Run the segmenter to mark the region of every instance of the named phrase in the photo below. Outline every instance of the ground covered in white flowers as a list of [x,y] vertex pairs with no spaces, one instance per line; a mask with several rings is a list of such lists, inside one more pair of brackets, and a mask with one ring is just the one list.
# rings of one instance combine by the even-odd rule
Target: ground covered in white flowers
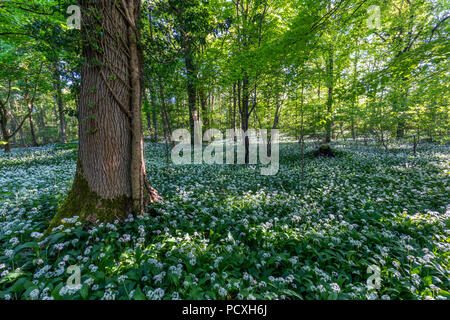
[[[167,172],[163,145],[147,144],[146,157],[152,184],[165,199],[156,205],[156,213],[130,219],[124,224],[101,224],[94,228],[85,229],[81,226],[56,230],[49,237],[41,238],[59,203],[69,190],[76,166],[74,145],[54,146],[13,151],[10,156],[0,152],[0,299],[430,299],[448,299],[450,295],[449,270],[450,188],[449,184],[450,146],[421,145],[415,157],[409,149],[398,148],[386,153],[376,148],[336,145],[338,156],[333,159],[314,159],[309,151],[306,158],[305,179],[301,178],[300,155],[297,144],[284,144],[281,149],[280,172],[275,176],[261,176],[258,166],[228,165],[172,166]],[[67,268],[74,264],[81,268],[81,289],[67,287]],[[371,274],[366,271],[373,264],[381,269],[381,289],[368,290],[367,281]]]

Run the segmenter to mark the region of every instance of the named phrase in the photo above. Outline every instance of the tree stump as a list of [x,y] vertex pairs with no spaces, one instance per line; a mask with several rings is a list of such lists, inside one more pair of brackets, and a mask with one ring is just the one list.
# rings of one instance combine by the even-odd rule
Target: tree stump
[[315,157],[323,157],[334,158],[335,156],[334,152],[333,151],[329,145],[321,145],[318,150],[315,151],[314,154]]

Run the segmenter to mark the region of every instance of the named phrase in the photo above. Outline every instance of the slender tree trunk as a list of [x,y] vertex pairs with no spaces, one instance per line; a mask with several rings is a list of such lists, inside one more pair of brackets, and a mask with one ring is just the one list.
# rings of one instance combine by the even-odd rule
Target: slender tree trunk
[[187,77],[187,88],[188,100],[189,116],[190,124],[191,140],[191,144],[194,145],[196,134],[199,134],[195,130],[195,122],[200,120],[200,115],[198,111],[196,101],[196,97],[195,72],[195,67],[192,54],[192,49],[190,39],[184,38],[184,46],[185,62]]
[[49,139],[47,135],[46,134],[45,114],[45,111],[42,107],[38,115],[37,119],[39,127],[39,134],[42,138],[42,144],[45,145],[49,143]]
[[154,133],[153,135],[152,121],[150,113],[146,113],[146,118],[148,130],[150,137],[153,137]]
[[158,140],[158,121],[157,116],[156,105],[153,105],[152,110],[153,129],[153,136],[152,140],[155,142],[159,141]]
[[62,96],[62,86],[61,82],[59,66],[59,62],[57,61],[56,60],[54,67],[54,72],[55,72],[54,76],[55,80],[55,98],[57,103],[60,126],[61,141],[62,143],[66,143],[66,125],[64,113],[64,108]]
[[[396,135],[397,139],[399,139],[404,138],[406,129],[405,119],[403,113],[403,112],[407,110],[407,104],[408,94],[406,89],[405,92],[402,93],[400,98],[400,102],[395,105],[399,106],[399,108],[395,111],[398,113],[397,118],[397,131]],[[406,83],[407,78],[403,78],[402,81]]]
[[232,120],[232,124],[234,135],[234,141],[236,141],[236,118],[237,102],[237,98],[236,93],[237,95],[236,88],[236,84],[233,84],[233,109]]
[[205,93],[203,88],[202,87],[199,91],[199,97],[201,108],[203,124],[203,128],[205,132],[209,127],[210,125],[208,115],[208,98],[206,94]]
[[358,100],[357,93],[357,87],[356,89],[357,83],[357,77],[358,55],[358,51],[355,55],[354,65],[353,84],[353,93],[351,111],[351,130],[352,138],[355,142],[356,138],[355,119],[355,109],[357,105],[357,98]]
[[[274,117],[274,121],[273,124],[272,129],[276,129],[278,128],[279,120],[279,116],[281,105],[279,94],[279,90],[280,89],[276,88],[276,109]],[[267,148],[267,156],[270,157],[271,155],[271,133],[268,133]]]
[[[245,72],[242,84],[242,95],[243,95],[242,99],[241,122],[241,127],[244,133],[247,133],[247,132],[249,128],[249,96],[250,98],[249,89],[249,78],[248,76]],[[245,163],[249,163],[249,138],[247,134],[245,134],[244,140],[245,152]]]
[[333,70],[334,66],[333,53],[333,48],[334,47],[330,46],[329,51],[329,55],[327,63],[327,84],[328,90],[327,107],[326,130],[325,144],[326,143],[331,143],[332,123],[333,101]]
[[160,97],[162,108],[162,113],[163,125],[165,132],[165,137],[166,141],[170,141],[170,134],[172,131],[172,127],[168,109],[167,106],[165,93],[163,80],[161,76],[159,75],[158,74],[159,80],[159,87]]
[[304,144],[305,146],[304,139],[304,110],[304,80],[302,81],[301,98],[301,130],[300,134],[301,148],[301,160],[302,164],[301,167],[302,171],[301,172],[302,176],[302,180],[304,180],[305,155],[304,150]]
[[170,164],[169,157],[169,148],[170,132],[172,132],[171,128],[170,121],[168,114],[166,102],[165,93],[164,87],[161,75],[158,75],[159,81],[159,87],[160,97],[162,108],[162,120],[164,136],[165,145],[166,157],[166,167],[168,171],[169,169]]
[[[70,216],[78,216],[85,222],[97,223],[105,221],[122,220],[132,213],[141,214],[148,203],[159,198],[157,192],[147,184],[143,154],[143,139],[141,117],[142,90],[141,77],[141,57],[137,43],[139,39],[137,24],[140,14],[140,0],[126,0],[119,2],[107,1],[81,0],[83,16],[82,36],[84,65],[81,72],[82,78],[79,114],[79,148],[76,174],[71,191],[49,227],[60,224],[61,219]],[[91,30],[100,30],[97,34]]]
[[147,95],[144,91],[143,97],[144,103],[144,112],[147,125],[147,129],[150,137],[154,136],[153,135],[153,132],[151,114],[151,109],[149,100]]
[[[151,138],[153,142],[157,142],[158,140],[158,128],[157,111],[156,98],[154,90],[153,83],[150,82],[149,86],[150,96],[151,117],[153,126],[152,130],[153,134],[152,133]],[[149,114],[148,117],[148,121],[150,117],[150,115]],[[149,126],[151,126],[150,122],[149,121]]]
[[158,140],[158,125],[157,110],[156,101],[155,90],[153,86],[153,84],[150,79],[149,87],[150,95],[150,109],[151,109],[147,114],[147,124],[149,128],[152,128],[150,135],[152,142],[157,142]]
[[30,114],[29,119],[30,131],[32,142],[32,146],[35,147],[39,146],[35,133],[35,129],[34,122],[32,115],[33,106],[29,106],[28,109],[28,110]]
[[[18,132],[20,136],[21,144],[22,146],[26,146],[25,137],[23,130],[23,126],[18,122],[13,113],[11,113],[12,116],[14,121],[18,127]],[[14,109],[17,114],[19,111],[19,109],[15,99],[13,95],[11,98],[11,108],[15,108]]]
[[237,101],[239,113],[239,124],[241,130],[242,128],[242,85],[240,80],[238,81],[237,90]]

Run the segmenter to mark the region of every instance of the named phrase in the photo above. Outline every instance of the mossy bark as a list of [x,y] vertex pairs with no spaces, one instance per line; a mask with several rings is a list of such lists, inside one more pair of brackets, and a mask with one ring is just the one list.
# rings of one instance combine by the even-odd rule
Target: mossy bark
[[53,228],[57,227],[64,223],[64,219],[72,218],[78,215],[80,223],[94,225],[98,222],[112,222],[115,220],[123,221],[129,214],[133,212],[132,203],[132,198],[124,195],[111,199],[106,199],[101,197],[95,192],[91,190],[86,179],[83,176],[81,172],[77,172],[73,183],[72,188],[67,197],[59,208],[57,213],[50,223],[47,233],[51,232]]

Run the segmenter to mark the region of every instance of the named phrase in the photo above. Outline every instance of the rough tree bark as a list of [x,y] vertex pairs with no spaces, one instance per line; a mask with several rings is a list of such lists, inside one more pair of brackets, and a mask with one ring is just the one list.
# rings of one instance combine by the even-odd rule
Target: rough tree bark
[[82,67],[82,78],[79,113],[79,148],[76,174],[71,191],[50,225],[50,228],[61,223],[61,220],[67,217],[79,216],[82,222],[94,223],[125,219],[130,213],[142,214],[149,203],[159,199],[158,192],[147,183],[143,151],[143,138],[141,117],[142,89],[141,73],[142,69],[140,50],[138,46],[139,34],[137,23],[140,16],[140,0],[109,1],[105,0],[80,0],[83,16],[82,36],[84,65]]

